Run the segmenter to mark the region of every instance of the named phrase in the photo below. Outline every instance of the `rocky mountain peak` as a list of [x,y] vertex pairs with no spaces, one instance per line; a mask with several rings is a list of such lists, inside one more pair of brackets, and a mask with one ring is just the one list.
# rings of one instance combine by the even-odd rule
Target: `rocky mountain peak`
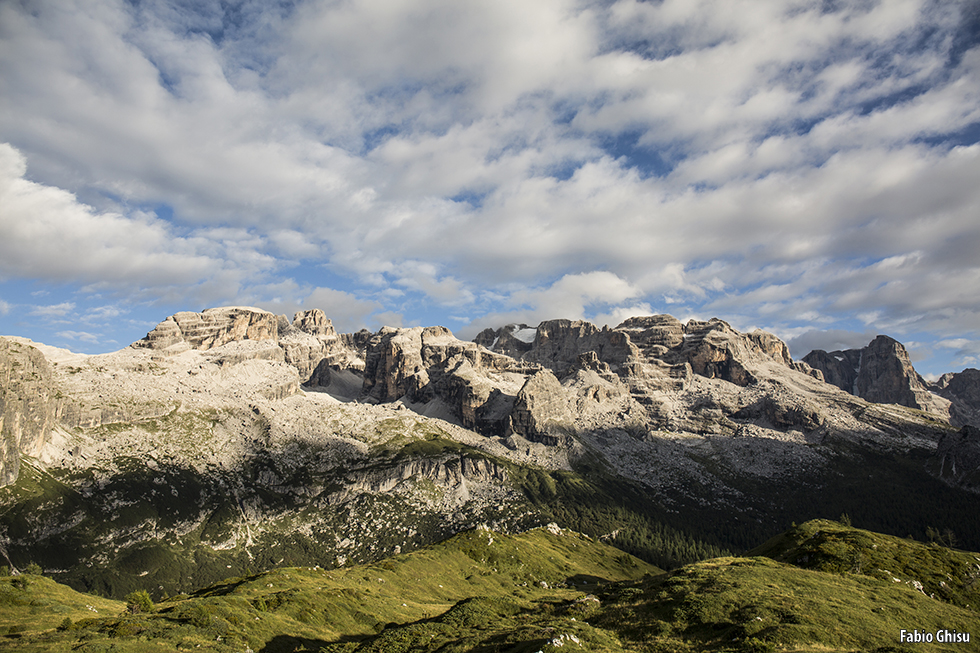
[[258,358],[284,361],[297,369],[301,383],[327,386],[330,381],[330,366],[338,369],[363,368],[363,360],[336,332],[331,322],[319,308],[296,312],[292,324],[287,318],[258,308],[233,306],[206,309],[200,313],[179,312],[161,322],[141,340],[133,343],[133,347],[157,350],[166,355],[174,355],[187,350],[211,351],[232,343],[247,343],[252,346],[239,346],[233,354],[233,359]]
[[968,424],[976,426],[980,425],[980,370],[973,368],[966,368],[962,372],[944,374],[938,381],[933,388],[936,393],[951,402],[950,411],[950,422],[957,426]]
[[278,319],[275,314],[261,309],[249,307],[221,307],[206,309],[200,313],[188,312],[178,312],[157,325],[145,338],[133,345],[161,350],[177,347],[207,350],[235,341],[248,340],[278,342]]
[[924,380],[914,369],[906,349],[900,342],[888,336],[879,335],[864,348],[831,352],[816,350],[804,357],[803,361],[813,368],[821,371],[826,381],[850,393],[872,402],[897,404],[930,412],[949,420],[949,401],[932,393]]
[[296,312],[293,319],[292,326],[310,335],[317,337],[332,337],[337,335],[330,319],[326,317],[322,310],[318,309],[307,310]]

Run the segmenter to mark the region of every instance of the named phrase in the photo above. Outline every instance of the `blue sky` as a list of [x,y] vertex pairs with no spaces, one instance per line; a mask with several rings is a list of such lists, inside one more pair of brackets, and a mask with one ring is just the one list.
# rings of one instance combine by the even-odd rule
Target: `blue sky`
[[798,359],[810,350],[862,346],[881,332],[904,341],[927,376],[980,364],[980,1],[967,1],[549,0],[147,1],[139,0],[0,0],[0,332],[92,354],[126,346],[172,312],[233,304],[253,305],[289,315],[300,309],[321,307],[341,330],[441,323],[467,339],[488,326],[563,317],[613,325],[634,314],[669,313],[682,319],[720,317],[742,330],[765,328],[785,339]]

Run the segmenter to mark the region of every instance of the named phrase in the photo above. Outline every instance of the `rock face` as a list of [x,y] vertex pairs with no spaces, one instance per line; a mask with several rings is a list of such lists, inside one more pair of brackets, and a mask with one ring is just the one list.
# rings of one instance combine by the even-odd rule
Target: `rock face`
[[[520,360],[536,363],[551,370],[558,378],[564,378],[578,367],[580,355],[590,352],[612,372],[624,377],[640,375],[637,365],[653,366],[644,371],[648,377],[664,377],[682,382],[692,374],[710,378],[722,379],[741,386],[752,385],[757,379],[747,370],[754,363],[778,363],[790,368],[794,365],[785,344],[775,336],[761,331],[750,334],[739,334],[724,321],[716,319],[706,322],[690,321],[685,325],[669,314],[630,318],[613,329],[600,329],[588,322],[563,320],[545,321],[538,326],[533,340],[524,335],[530,346],[520,354]],[[479,338],[481,342],[495,342],[494,350],[501,346],[508,347],[505,337],[512,327],[504,327],[493,336],[485,331]]]
[[970,425],[980,427],[980,370],[968,368],[959,373],[952,373],[943,375],[934,387],[935,392],[951,402],[950,411],[950,423],[956,426]]
[[331,320],[327,318],[319,308],[295,313],[291,326],[282,316],[279,321],[278,340],[280,346],[284,351],[284,360],[297,368],[302,383],[314,386],[328,386],[330,382],[330,370],[363,369],[363,361],[357,354],[335,331]]
[[980,429],[968,425],[963,427],[957,432],[948,433],[939,441],[935,455],[931,465],[934,471],[939,478],[951,485],[961,487],[976,492],[980,492]]
[[442,405],[461,425],[487,435],[504,436],[510,432],[509,420],[518,391],[524,382],[526,368],[509,357],[492,352],[477,344],[456,339],[450,331],[443,327],[400,329],[385,327],[370,340],[366,349],[364,374],[361,396],[367,400],[380,403],[404,400],[412,404]]
[[848,392],[872,402],[897,404],[929,412],[949,420],[949,401],[934,395],[912,365],[907,352],[901,343],[887,336],[879,335],[864,349],[830,352],[816,350],[804,357],[803,361],[813,368],[821,371],[826,381]]
[[301,383],[326,386],[330,380],[330,369],[363,369],[363,362],[356,352],[335,331],[331,322],[319,308],[297,312],[291,325],[286,316],[278,316],[262,309],[246,307],[209,308],[201,313],[181,312],[167,318],[133,346],[158,350],[172,354],[188,349],[208,351],[236,342],[265,343],[267,347],[240,348],[239,355],[284,361],[297,369]]
[[16,481],[19,471],[21,454],[36,456],[40,453],[53,426],[55,426],[60,402],[57,397],[57,389],[52,377],[51,368],[44,356],[36,348],[5,338],[0,338],[0,485],[6,485]]
[[257,308],[241,307],[210,308],[201,313],[179,312],[162,322],[141,341],[141,345],[156,349],[164,349],[183,344],[194,349],[205,350],[220,346],[229,342],[241,340],[278,340],[278,317],[272,313]]
[[569,439],[565,432],[574,422],[574,417],[569,407],[565,392],[557,378],[548,369],[542,369],[532,375],[525,383],[517,395],[511,417],[511,431],[530,441],[555,446]]
[[863,349],[842,350],[829,353],[822,350],[815,350],[806,355],[802,360],[814,369],[821,372],[825,381],[847,392],[857,395],[856,388],[856,382],[860,369]]

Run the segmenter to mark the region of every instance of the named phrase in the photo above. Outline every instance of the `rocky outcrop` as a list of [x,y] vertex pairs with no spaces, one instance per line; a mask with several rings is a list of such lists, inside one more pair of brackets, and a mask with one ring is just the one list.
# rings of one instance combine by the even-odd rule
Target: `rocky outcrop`
[[954,426],[972,425],[980,428],[980,370],[968,368],[958,373],[951,373],[943,375],[935,385],[935,392],[951,402],[950,411],[950,423]]
[[214,351],[234,343],[249,342],[252,346],[240,348],[221,362],[228,365],[250,359],[260,359],[286,362],[297,369],[302,384],[327,386],[330,379],[330,369],[363,369],[363,360],[334,329],[332,323],[319,308],[297,312],[291,324],[287,318],[258,308],[240,307],[210,308],[200,313],[180,312],[161,322],[144,339],[132,344],[138,348],[147,348],[172,354],[189,349],[204,351]]
[[278,317],[273,313],[256,308],[246,307],[223,307],[207,309],[201,313],[179,312],[160,323],[142,340],[134,344],[139,346],[162,350],[181,344],[193,349],[205,350],[220,346],[229,342],[241,340],[278,340]]
[[498,353],[514,358],[519,359],[532,348],[537,334],[536,328],[523,324],[511,324],[495,330],[487,328],[474,338],[474,342]]
[[805,398],[797,397],[788,397],[780,393],[771,393],[765,395],[752,404],[741,409],[733,415],[734,418],[744,420],[762,420],[763,425],[778,429],[794,429],[806,432],[812,431],[820,427],[824,422],[824,418],[819,407]]
[[613,329],[601,328],[584,321],[554,320],[543,322],[537,327],[532,341],[526,327],[514,332],[515,325],[495,331],[484,331],[478,338],[481,343],[490,343],[495,352],[505,353],[501,348],[514,349],[506,339],[511,332],[519,334],[528,347],[518,352],[521,360],[537,363],[549,369],[561,380],[576,370],[581,355],[590,351],[613,372],[625,377],[643,377],[661,380],[657,389],[674,388],[690,374],[722,379],[741,386],[755,384],[756,378],[750,370],[753,366],[775,362],[810,375],[810,367],[792,362],[787,346],[776,335],[760,331],[741,335],[723,320],[715,319],[705,322],[691,320],[686,325],[670,315],[630,317]]
[[851,350],[828,352],[821,350],[815,350],[806,355],[802,360],[812,368],[819,371],[822,375],[824,381],[852,394],[857,394],[855,385],[860,368],[863,350],[853,349]]
[[532,346],[521,358],[526,361],[536,363],[548,368],[562,378],[575,369],[580,354],[589,351],[595,352],[598,358],[615,370],[637,355],[639,350],[631,343],[629,335],[622,331],[599,328],[588,322],[559,319],[546,321],[538,325]]
[[284,351],[284,360],[298,369],[301,382],[313,386],[328,386],[330,382],[330,370],[363,369],[363,360],[336,332],[330,319],[318,308],[297,312],[291,325],[286,321],[284,316],[279,319],[278,338],[279,345]]
[[507,478],[506,469],[493,461],[482,458],[457,457],[446,459],[431,459],[419,458],[389,468],[355,472],[346,479],[345,486],[339,497],[333,499],[346,498],[359,493],[388,493],[404,482],[425,480],[447,487],[465,486],[467,482],[503,483]]
[[949,419],[949,401],[931,393],[926,383],[913,367],[907,352],[901,343],[887,336],[879,335],[863,349],[828,352],[816,350],[804,357],[803,361],[813,368],[821,371],[826,381],[850,393],[872,402],[898,404],[932,413],[945,419]]
[[574,421],[565,393],[560,382],[548,369],[542,369],[528,379],[517,395],[511,417],[511,427],[512,431],[528,440],[554,446],[567,440],[567,434]]
[[0,486],[12,483],[18,478],[21,454],[38,456],[51,430],[56,422],[60,401],[50,366],[44,356],[36,348],[5,338],[0,338]]
[[948,484],[975,492],[980,492],[980,429],[968,425],[963,427],[957,432],[948,433],[939,441],[935,455],[930,464],[934,473]]
[[[472,370],[480,370],[483,374],[504,372],[514,365],[513,359],[490,351],[474,343],[459,340],[445,327],[419,327],[404,329],[384,327],[369,342],[365,358],[363,395],[375,401],[382,402],[394,401],[403,397],[412,402],[427,402],[435,398],[450,396],[457,381],[450,381],[450,377],[473,377]],[[468,365],[460,365],[464,359]],[[458,406],[460,414],[463,408]]]

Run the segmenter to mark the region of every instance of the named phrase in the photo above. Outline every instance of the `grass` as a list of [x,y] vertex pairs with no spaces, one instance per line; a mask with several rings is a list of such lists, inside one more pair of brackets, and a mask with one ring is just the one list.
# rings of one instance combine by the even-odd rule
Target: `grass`
[[[466,532],[442,543],[376,563],[344,569],[284,568],[261,574],[230,579],[189,596],[183,595],[160,601],[149,614],[127,614],[122,602],[107,602],[115,614],[86,619],[76,610],[70,628],[56,629],[65,617],[58,613],[41,620],[25,620],[0,605],[0,620],[15,622],[23,629],[12,639],[0,640],[0,650],[65,651],[112,644],[114,651],[140,651],[151,641],[155,650],[175,650],[188,647],[227,651],[258,650],[269,651],[316,650],[320,647],[382,634],[399,641],[406,635],[398,627],[439,617],[445,629],[464,624],[479,624],[488,615],[505,615],[543,604],[573,600],[585,590],[619,580],[639,578],[660,571],[617,550],[577,534],[556,535],[542,528],[515,537],[482,530]],[[45,579],[35,596],[47,596],[49,586],[84,603],[90,598]]]
[[[763,557],[721,558],[689,565],[665,577],[645,582],[618,585],[608,594],[598,597],[607,603],[607,609],[589,623],[617,631],[624,640],[654,650],[685,650],[726,651],[731,650],[870,651],[889,646],[901,650],[900,630],[915,628],[932,632],[942,628],[980,634],[980,613],[938,602],[904,585],[865,576],[853,576],[803,569]],[[939,645],[917,645],[916,651],[957,650]]]
[[904,585],[942,602],[966,608],[980,609],[980,557],[972,553],[954,550],[935,544],[924,544],[911,540],[849,527],[829,520],[815,520],[793,528],[751,551],[747,555],[762,555],[804,568],[852,576],[864,576],[891,583]]
[[116,615],[125,609],[125,603],[77,592],[48,578],[30,573],[12,577],[0,577],[0,635],[6,636],[7,641],[19,640],[18,633],[47,631],[55,629],[67,619],[76,622],[104,615]]
[[[951,601],[928,596],[910,584],[839,567],[856,553],[874,552],[867,560],[902,568],[913,578],[927,579],[965,569],[956,566],[979,555],[910,542],[821,520],[793,528],[746,557],[722,557],[687,565],[669,574],[582,535],[538,529],[519,535],[504,535],[480,528],[404,555],[343,569],[287,568],[225,580],[200,591],[163,600],[146,613],[131,614],[121,602],[98,600],[39,577],[24,590],[0,578],[0,596],[17,599],[0,603],[0,623],[7,624],[7,634],[0,638],[0,650],[37,651],[170,651],[183,650],[352,653],[536,651],[661,652],[865,651],[926,653],[970,650],[980,633],[980,617],[967,587]],[[971,634],[971,644],[902,643],[898,636],[902,629],[933,633],[943,629]]]

